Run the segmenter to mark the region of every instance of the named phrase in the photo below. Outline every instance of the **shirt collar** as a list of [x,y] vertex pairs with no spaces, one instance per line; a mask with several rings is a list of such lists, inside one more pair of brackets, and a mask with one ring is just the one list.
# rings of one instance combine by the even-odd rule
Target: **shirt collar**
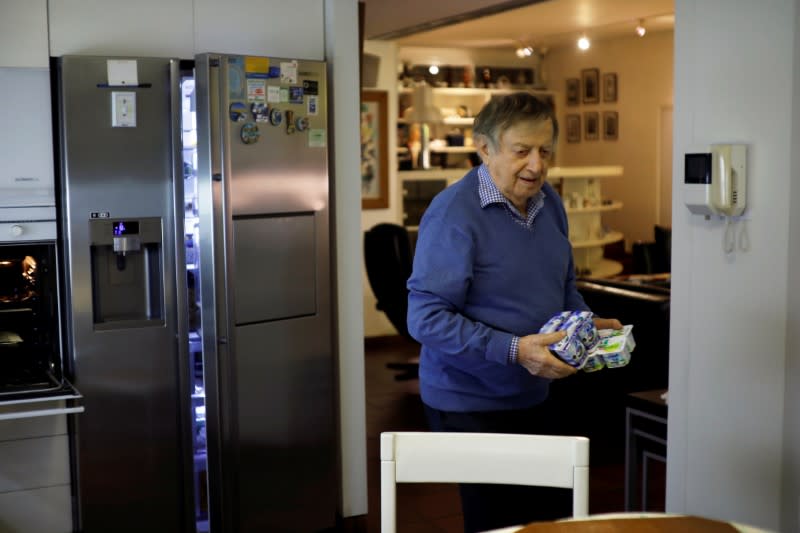
[[493,203],[500,203],[505,205],[509,208],[510,212],[518,218],[526,221],[526,225],[530,226],[543,205],[546,195],[542,189],[535,195],[527,201],[527,211],[524,215],[514,206],[512,202],[501,193],[494,182],[485,163],[482,163],[478,170],[478,190],[482,209]]

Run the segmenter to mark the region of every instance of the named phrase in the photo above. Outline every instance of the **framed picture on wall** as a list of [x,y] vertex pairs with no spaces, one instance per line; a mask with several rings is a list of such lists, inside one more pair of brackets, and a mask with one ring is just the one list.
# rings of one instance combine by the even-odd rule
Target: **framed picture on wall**
[[566,80],[566,104],[569,106],[575,106],[579,105],[580,101],[580,80],[577,78],[570,78]]
[[617,102],[617,73],[605,73],[603,76],[603,102]]
[[585,112],[584,115],[585,128],[584,133],[584,139],[588,141],[594,140],[598,140],[599,136],[599,113],[595,111],[591,112]]
[[587,104],[598,103],[600,100],[599,89],[599,70],[596,68],[590,68],[581,70],[581,80],[583,88],[583,94],[582,103]]
[[618,113],[615,111],[605,111],[603,114],[603,138],[606,140],[618,140]]
[[580,142],[582,130],[581,129],[581,118],[579,114],[566,114],[566,128],[567,142],[572,143]]
[[387,91],[364,90],[361,95],[360,116],[361,150],[361,175],[362,209],[388,208],[389,204],[388,175],[387,96]]

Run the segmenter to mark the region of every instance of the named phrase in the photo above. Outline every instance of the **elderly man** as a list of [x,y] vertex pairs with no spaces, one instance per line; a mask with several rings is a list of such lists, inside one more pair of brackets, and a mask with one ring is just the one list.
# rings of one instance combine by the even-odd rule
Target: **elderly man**
[[[575,286],[575,273],[565,211],[558,195],[545,180],[557,140],[558,126],[552,108],[529,93],[519,92],[491,99],[477,115],[472,132],[482,163],[434,198],[421,221],[409,289],[408,325],[411,335],[421,343],[420,390],[430,430],[508,433],[547,433],[542,406],[547,396],[550,381],[571,375],[576,370],[551,354],[547,346],[561,339],[565,333],[536,334],[550,317],[564,310],[589,310]],[[555,489],[461,485],[465,529],[468,533],[569,514],[569,498],[556,497],[557,505],[550,499]],[[597,328],[622,327],[618,320],[594,318]]]

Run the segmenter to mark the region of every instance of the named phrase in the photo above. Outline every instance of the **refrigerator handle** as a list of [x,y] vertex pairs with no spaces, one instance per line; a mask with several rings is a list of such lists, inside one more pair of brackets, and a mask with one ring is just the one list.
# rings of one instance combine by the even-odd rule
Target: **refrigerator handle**
[[213,181],[222,181],[221,156],[221,140],[220,101],[221,95],[219,90],[220,64],[219,58],[209,58],[209,74],[208,78],[209,82],[210,110],[210,134],[211,176]]

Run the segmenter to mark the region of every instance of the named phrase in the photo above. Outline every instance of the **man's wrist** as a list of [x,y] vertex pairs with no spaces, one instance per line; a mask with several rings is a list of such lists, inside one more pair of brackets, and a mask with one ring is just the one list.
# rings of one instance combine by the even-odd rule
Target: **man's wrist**
[[513,336],[510,344],[508,353],[507,360],[509,364],[516,364],[518,356],[519,350],[519,342],[520,338],[517,336]]

